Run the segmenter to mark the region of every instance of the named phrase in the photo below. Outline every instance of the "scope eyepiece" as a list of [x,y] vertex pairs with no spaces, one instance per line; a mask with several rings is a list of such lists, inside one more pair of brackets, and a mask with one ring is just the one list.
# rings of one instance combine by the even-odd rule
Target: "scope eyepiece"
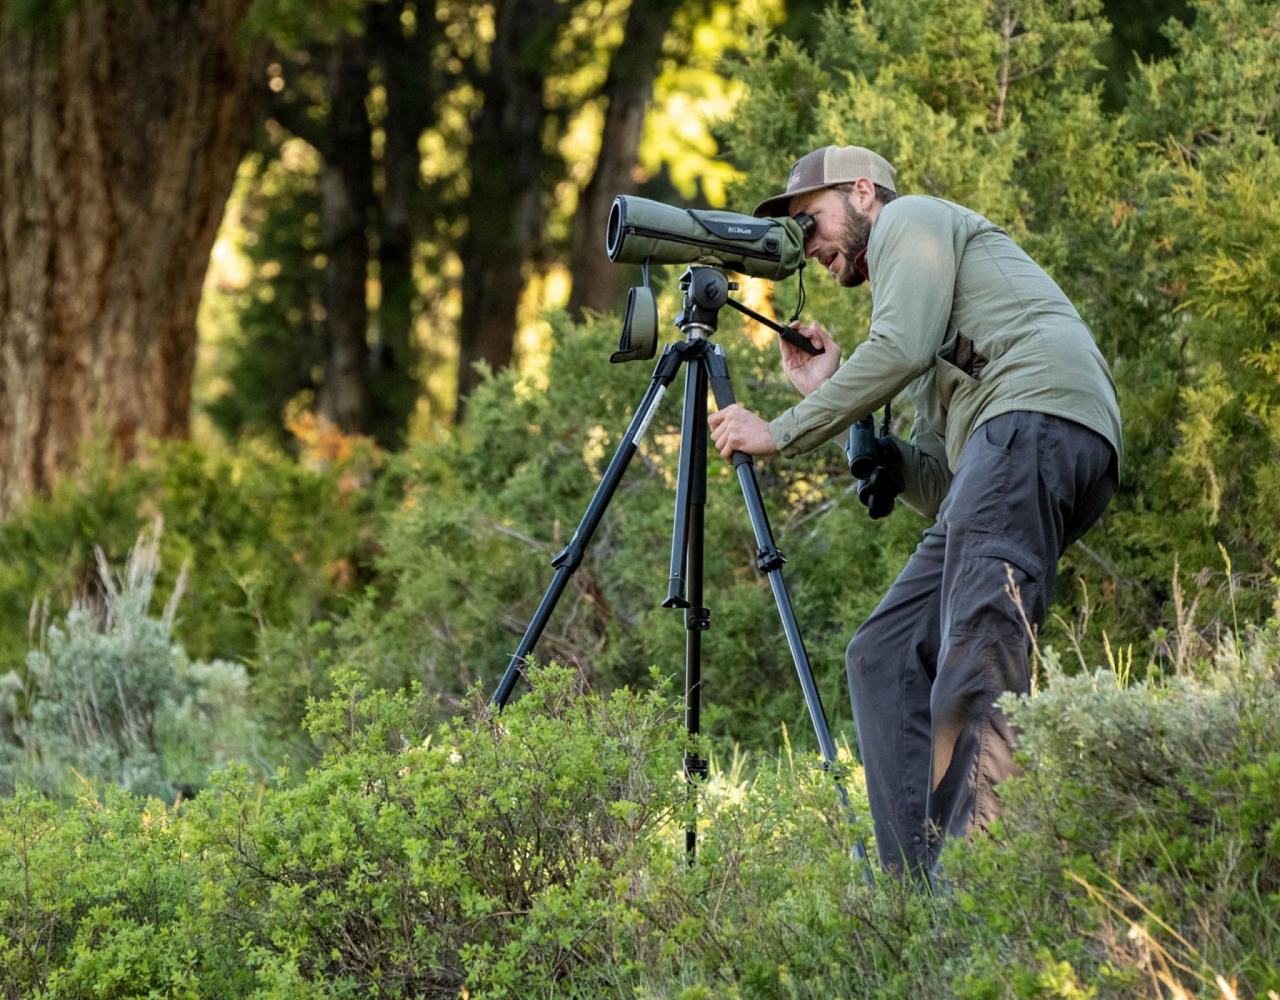
[[813,235],[816,228],[816,220],[811,214],[801,212],[791,217],[799,226],[804,237],[806,239]]

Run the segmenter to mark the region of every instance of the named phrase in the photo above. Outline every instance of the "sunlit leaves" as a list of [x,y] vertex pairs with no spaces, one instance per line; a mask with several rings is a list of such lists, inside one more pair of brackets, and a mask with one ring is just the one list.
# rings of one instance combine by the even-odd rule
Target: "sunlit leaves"
[[651,175],[665,167],[679,195],[687,200],[701,197],[715,207],[726,205],[727,186],[741,179],[741,172],[721,156],[716,131],[732,112],[744,93],[740,83],[725,75],[721,59],[729,53],[749,48],[762,29],[778,23],[782,15],[781,5],[772,0],[759,0],[744,4],[711,2],[705,11],[701,4],[692,4],[677,17],[664,64],[655,82],[654,101],[647,118],[639,155],[642,168]]

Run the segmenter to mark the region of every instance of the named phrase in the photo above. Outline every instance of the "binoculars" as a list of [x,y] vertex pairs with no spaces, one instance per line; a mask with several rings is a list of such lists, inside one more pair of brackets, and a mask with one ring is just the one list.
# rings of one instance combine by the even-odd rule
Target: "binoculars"
[[846,455],[850,471],[857,482],[857,495],[860,502],[868,508],[871,519],[883,518],[892,512],[896,498],[905,487],[901,471],[901,456],[897,447],[887,432],[877,436],[872,415],[868,415],[854,423],[850,428],[846,444]]

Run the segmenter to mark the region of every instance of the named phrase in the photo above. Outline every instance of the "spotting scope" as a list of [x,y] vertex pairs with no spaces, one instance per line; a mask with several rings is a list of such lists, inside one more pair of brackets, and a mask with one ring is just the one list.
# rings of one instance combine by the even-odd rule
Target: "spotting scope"
[[760,218],[724,211],[679,208],[641,197],[616,196],[607,223],[606,252],[613,263],[701,264],[773,280],[783,280],[804,265],[804,241],[814,224],[811,216]]

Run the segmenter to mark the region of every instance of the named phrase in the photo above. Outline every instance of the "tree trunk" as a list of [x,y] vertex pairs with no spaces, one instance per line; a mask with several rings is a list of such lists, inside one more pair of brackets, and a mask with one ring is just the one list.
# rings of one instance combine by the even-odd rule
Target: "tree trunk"
[[585,310],[606,311],[616,302],[618,280],[617,266],[609,261],[604,250],[607,219],[615,196],[636,190],[632,174],[665,36],[681,0],[633,0],[628,15],[622,44],[613,57],[602,93],[607,103],[599,155],[592,177],[582,194],[573,222],[570,265],[572,284],[568,312],[580,320]]
[[380,443],[389,448],[399,447],[420,392],[414,321],[417,290],[413,275],[414,205],[420,188],[421,160],[418,143],[422,132],[434,122],[442,75],[422,71],[429,66],[439,34],[435,2],[419,2],[414,9],[414,27],[410,34],[402,22],[407,0],[391,0],[371,13],[369,34],[386,92],[385,141],[382,154],[383,186],[377,221],[380,298],[377,320],[377,347],[372,374],[373,396],[372,430]]
[[256,53],[247,49],[237,31],[251,0],[134,0],[123,4],[81,4],[63,20],[52,40],[0,23],[0,270],[0,515],[25,494],[46,489],[92,433],[104,431],[120,455],[131,456],[144,436],[184,436],[188,431],[198,303],[212,245],[253,120]]
[[371,138],[366,102],[369,86],[369,61],[366,38],[346,36],[336,41],[330,53],[327,78],[330,113],[321,171],[321,227],[326,256],[325,299],[328,357],[317,406],[321,413],[348,434],[367,431],[370,410],[367,284],[370,254],[368,229],[373,198]]
[[489,55],[490,70],[483,84],[483,105],[475,124],[469,160],[470,188],[466,212],[468,228],[461,252],[463,267],[463,305],[460,325],[459,410],[480,379],[473,365],[481,361],[494,370],[506,367],[512,358],[524,265],[541,230],[542,135],[546,116],[544,101],[545,68],[556,32],[572,6],[549,0],[498,0],[495,11],[495,36]]

